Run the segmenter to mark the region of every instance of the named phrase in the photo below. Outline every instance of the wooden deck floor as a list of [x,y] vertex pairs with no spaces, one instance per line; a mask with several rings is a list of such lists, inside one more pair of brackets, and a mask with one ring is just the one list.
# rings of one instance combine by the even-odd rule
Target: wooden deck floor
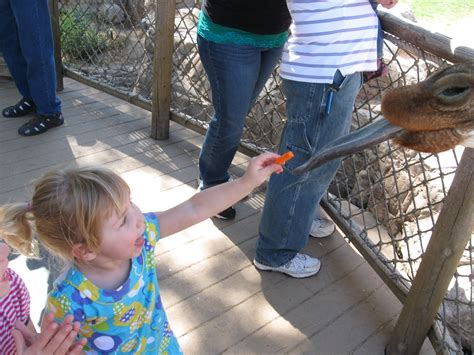
[[[337,233],[323,240],[310,240],[305,252],[322,259],[322,270],[317,276],[300,281],[280,274],[258,272],[252,265],[258,226],[264,195],[261,189],[237,205],[237,218],[230,222],[207,220],[183,232],[162,240],[157,247],[157,268],[162,295],[172,326],[185,353],[196,354],[238,353],[244,354],[291,353],[338,354],[382,354],[401,308],[400,304],[360,255]],[[37,137],[20,137],[16,129],[30,118],[0,119],[0,203],[30,200],[31,180],[57,165],[104,165],[122,175],[130,185],[134,201],[144,211],[165,209],[193,195],[196,187],[198,153],[203,140],[201,135],[172,123],[170,140],[157,142],[149,138],[151,113],[70,79],[65,79],[65,91],[60,93],[66,124]],[[57,271],[46,262],[26,260],[17,256],[10,265],[23,276],[32,296],[32,319],[38,321],[45,301],[48,284]],[[0,79],[0,108],[16,102],[20,97],[11,81]],[[232,174],[241,175],[249,158],[238,153],[233,163]],[[426,342],[422,353],[433,353]]]

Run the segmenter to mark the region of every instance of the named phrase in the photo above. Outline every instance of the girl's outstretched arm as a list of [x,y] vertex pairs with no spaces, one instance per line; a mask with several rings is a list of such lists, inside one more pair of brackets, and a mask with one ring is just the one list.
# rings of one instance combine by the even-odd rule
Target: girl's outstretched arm
[[244,176],[235,180],[206,189],[196,194],[188,200],[168,210],[162,212],[156,213],[159,220],[161,237],[165,237],[187,228],[217,214],[219,212],[236,203],[246,196],[255,188],[261,184],[274,172],[279,173],[283,171],[282,166],[273,162],[280,155],[273,153],[265,153],[253,158],[252,158],[246,171]]

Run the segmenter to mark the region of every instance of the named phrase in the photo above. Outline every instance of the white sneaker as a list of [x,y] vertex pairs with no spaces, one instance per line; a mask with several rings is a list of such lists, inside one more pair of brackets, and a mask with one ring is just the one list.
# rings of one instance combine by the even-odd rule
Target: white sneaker
[[254,259],[253,262],[256,268],[263,271],[275,271],[280,272],[286,274],[295,278],[304,278],[312,276],[318,273],[321,267],[321,263],[319,259],[310,257],[310,256],[304,254],[298,253],[295,257],[282,266],[277,267],[273,267],[265,265],[260,263]]
[[333,234],[335,230],[335,225],[333,221],[325,218],[318,218],[318,217],[313,220],[312,225],[310,231],[310,236],[314,237],[315,238],[324,238],[329,236]]

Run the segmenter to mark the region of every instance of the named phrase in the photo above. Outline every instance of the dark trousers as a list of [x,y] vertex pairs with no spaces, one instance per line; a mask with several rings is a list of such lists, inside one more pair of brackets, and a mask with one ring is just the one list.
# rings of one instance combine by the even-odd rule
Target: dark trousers
[[50,115],[61,111],[61,103],[56,94],[56,78],[52,32],[47,0],[0,0],[0,49],[15,83],[21,95],[26,98],[32,99],[37,107],[37,113],[45,115]]

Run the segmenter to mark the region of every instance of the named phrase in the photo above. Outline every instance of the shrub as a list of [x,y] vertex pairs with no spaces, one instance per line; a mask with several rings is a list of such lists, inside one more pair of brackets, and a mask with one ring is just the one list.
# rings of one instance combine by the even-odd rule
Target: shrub
[[72,59],[76,59],[91,62],[102,52],[108,49],[109,45],[109,38],[107,32],[99,29],[93,22],[93,21],[77,11],[68,11],[70,12],[61,13],[60,17],[61,47],[63,55],[67,58]]

